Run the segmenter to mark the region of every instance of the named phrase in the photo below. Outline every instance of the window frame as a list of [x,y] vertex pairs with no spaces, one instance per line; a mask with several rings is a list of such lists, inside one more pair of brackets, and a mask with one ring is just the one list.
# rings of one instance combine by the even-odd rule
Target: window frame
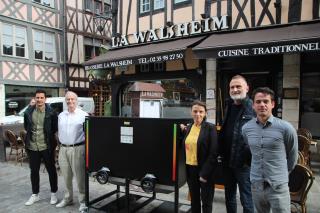
[[[55,37],[56,39],[55,33],[51,32],[43,31],[37,29],[33,29],[33,36],[34,54],[34,60],[41,61],[56,63],[57,61],[56,48],[56,44]],[[41,43],[41,47],[43,48],[39,49],[42,51],[42,59],[36,58],[36,50],[37,52],[36,46],[36,42],[42,42]],[[37,41],[35,35],[36,33],[40,33],[42,37],[40,41],[39,40]],[[52,60],[50,60],[46,59],[46,55],[47,57],[49,52],[50,53],[52,54]],[[49,37],[48,35],[52,36],[52,42],[49,43],[48,39]],[[52,48],[46,48],[48,44],[52,44]],[[53,51],[48,51],[51,49]]]
[[[176,4],[180,4],[188,2],[190,2],[190,0],[173,0],[173,3]],[[177,1],[179,2],[176,2]]]
[[142,11],[142,6],[143,0],[139,0],[138,2],[139,6],[138,4],[139,12],[139,17],[144,17],[142,16],[150,15],[151,11],[154,14],[164,11],[166,5],[165,4],[165,0],[158,0],[163,2],[162,7],[156,8],[155,7],[155,1],[157,0],[149,0],[149,10],[147,11]]
[[[93,0],[95,1],[92,2],[94,2],[93,6],[94,4],[94,9],[93,13],[98,14],[102,14],[103,8],[102,2],[100,1]],[[97,10],[98,8],[98,12]]]
[[[35,0],[32,0],[33,3],[40,4],[47,7],[54,8],[55,8],[55,0],[37,0],[39,1]],[[46,1],[49,1],[49,4],[46,3]]]
[[[88,37],[84,37],[84,40],[88,39],[88,42],[84,42],[83,47],[83,56],[84,61],[87,61],[94,58],[95,57],[99,56],[101,54],[100,45],[102,44],[102,40],[98,39],[96,39]],[[91,48],[90,57],[91,58],[87,57],[87,54],[86,47]],[[89,41],[90,39],[90,43]]]
[[[150,13],[151,9],[151,0],[139,0],[139,10],[140,14],[143,14]],[[143,7],[148,4],[149,5],[149,9],[148,10],[144,10],[143,12]],[[148,3],[143,3],[143,1],[148,1]]]
[[192,2],[191,0],[181,0],[183,1],[178,0],[181,2],[176,2],[176,0],[173,0],[173,9],[176,9],[184,7],[190,6]]
[[[7,23],[2,22],[0,26],[2,32],[1,35],[1,54],[2,56],[11,57],[23,58],[27,59],[28,57],[28,52],[27,33],[27,28],[23,26]],[[8,36],[12,38],[11,40],[12,54],[8,54],[4,53],[4,37],[7,36]],[[17,42],[16,41],[22,37],[17,37],[17,32],[16,34],[17,28],[19,28],[23,30],[24,47],[17,46]],[[5,35],[4,28],[5,25],[10,26],[12,29],[12,35]],[[24,56],[18,56],[17,53],[17,48],[21,49],[22,47],[24,50]]]
[[[165,6],[165,0],[153,0],[153,11],[163,10]],[[162,1],[162,7],[156,8],[155,9],[156,1],[160,1],[158,2]]]
[[162,72],[166,72],[166,62],[164,61],[160,62],[151,63],[143,64],[137,64],[136,67],[137,73],[153,73]]
[[[84,0],[84,9],[85,11],[89,11],[92,12],[94,8],[93,4],[94,5],[93,3],[95,2],[92,0]],[[88,9],[87,5],[88,7],[90,3],[90,7]]]
[[83,9],[86,13],[90,13],[99,15],[104,13],[105,11],[106,13],[105,6],[108,5],[109,7],[109,9],[111,9],[111,5],[107,3],[103,0],[84,0],[83,3]]

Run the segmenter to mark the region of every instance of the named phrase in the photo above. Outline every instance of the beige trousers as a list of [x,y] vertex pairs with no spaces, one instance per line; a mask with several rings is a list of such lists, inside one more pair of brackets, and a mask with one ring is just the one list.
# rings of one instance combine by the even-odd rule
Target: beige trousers
[[64,198],[67,202],[73,200],[73,186],[72,182],[73,176],[75,176],[78,187],[79,194],[78,197],[79,203],[85,203],[85,148],[84,144],[79,146],[71,147],[66,147],[60,146],[59,155],[59,165],[63,176],[65,181],[66,189],[65,195]]

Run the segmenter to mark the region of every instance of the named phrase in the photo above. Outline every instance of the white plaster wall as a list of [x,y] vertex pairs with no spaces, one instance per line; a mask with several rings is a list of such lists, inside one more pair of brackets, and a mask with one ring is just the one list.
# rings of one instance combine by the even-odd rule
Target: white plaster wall
[[216,91],[216,59],[212,59],[214,58],[210,59],[207,59],[206,62],[206,70],[207,68],[206,77],[206,91],[210,90],[214,90],[214,98],[212,99],[206,99],[206,103],[208,112],[207,118],[209,122],[215,123],[216,121],[216,96],[217,98]]
[[[290,55],[284,55],[283,58],[283,88],[299,88],[300,90],[300,54],[292,54]],[[283,108],[282,117],[283,119],[288,121],[289,122],[297,129],[299,125],[299,98],[297,99],[283,99]]]

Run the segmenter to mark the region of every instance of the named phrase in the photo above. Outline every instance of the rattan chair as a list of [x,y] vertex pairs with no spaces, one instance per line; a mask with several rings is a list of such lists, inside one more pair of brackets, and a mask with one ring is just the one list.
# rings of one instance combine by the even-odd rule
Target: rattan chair
[[312,140],[312,136],[311,132],[307,129],[303,128],[299,128],[297,131],[298,136],[299,135],[303,135],[304,136],[310,140]]
[[311,171],[308,167],[298,164],[297,164],[294,170],[290,173],[289,180],[289,185],[291,202],[291,206],[292,212],[300,212],[305,213],[307,212],[306,205],[307,195],[313,183],[314,179],[313,175]]
[[303,154],[305,162],[305,166],[306,165],[310,167],[311,163],[310,165],[310,149],[309,151],[310,147],[311,141],[306,137],[302,135],[298,135],[298,147],[299,151]]
[[23,144],[24,150],[23,156],[21,158],[21,164],[24,159],[27,159],[26,145],[25,144],[26,134],[27,134],[26,130],[21,130],[19,134],[20,137],[20,141],[21,140]]
[[21,160],[24,155],[24,147],[23,143],[19,143],[15,134],[10,130],[6,130],[5,133],[5,135],[10,145],[9,159],[11,155],[14,155],[15,157],[16,163],[17,163]]
[[305,162],[305,158],[302,153],[303,152],[298,151],[298,164],[302,165],[306,165]]

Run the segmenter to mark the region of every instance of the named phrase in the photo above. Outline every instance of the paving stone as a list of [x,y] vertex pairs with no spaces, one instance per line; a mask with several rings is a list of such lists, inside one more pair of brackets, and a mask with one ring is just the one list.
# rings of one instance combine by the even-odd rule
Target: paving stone
[[[41,166],[40,179],[40,201],[31,206],[26,206],[23,204],[27,201],[31,194],[30,171],[27,163],[19,164],[15,165],[13,161],[0,163],[0,212],[11,213],[61,213],[78,212],[79,205],[77,201],[77,193],[76,184],[74,181],[74,204],[61,209],[49,204],[50,198],[50,189],[48,176],[45,170],[43,173],[43,165]],[[320,169],[320,161],[314,161],[311,163],[315,176],[315,181],[309,193],[307,201],[307,213],[320,213],[320,204],[319,200],[320,194],[320,179],[319,175]],[[90,179],[90,199],[93,199],[116,189],[116,186],[112,184],[101,185],[91,177]],[[173,201],[174,197],[174,193],[167,194],[157,193],[157,200],[152,201],[152,202],[137,212],[144,213],[151,211],[166,201]],[[213,207],[213,213],[226,213],[224,202],[224,190],[220,189],[216,189]],[[187,199],[187,194],[188,190],[186,185],[179,190],[180,202],[183,206],[180,206],[180,212],[186,212],[188,208],[189,202]],[[57,194],[58,199],[61,200],[63,196],[64,185],[63,178],[60,173],[58,177],[59,188]],[[102,206],[116,198],[115,196],[107,199],[99,204]],[[237,199],[239,212],[242,212],[238,194]],[[100,210],[90,209],[90,212],[101,212]],[[120,191],[124,192],[124,188],[122,186]],[[138,194],[144,194],[140,192],[135,192]],[[140,202],[141,202],[147,198],[144,198]]]

